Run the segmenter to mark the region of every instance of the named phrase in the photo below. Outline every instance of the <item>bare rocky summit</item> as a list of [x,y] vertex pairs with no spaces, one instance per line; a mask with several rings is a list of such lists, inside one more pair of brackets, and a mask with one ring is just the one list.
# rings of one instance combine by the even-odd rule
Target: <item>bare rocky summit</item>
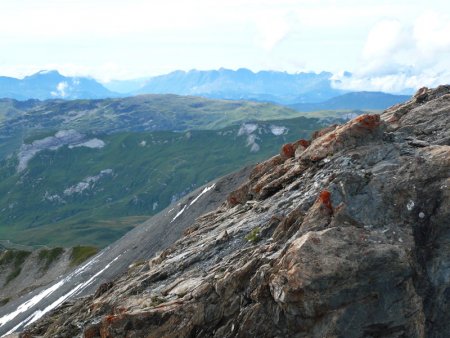
[[136,263],[120,278],[99,288],[95,295],[64,304],[24,332],[21,337],[357,337],[449,337],[450,326],[450,85],[431,90],[423,88],[407,103],[390,108],[381,115],[362,115],[341,126],[333,126],[315,133],[312,140],[301,140],[283,147],[280,154],[255,166],[246,183],[230,194],[220,207],[198,218],[176,243],[150,260]]

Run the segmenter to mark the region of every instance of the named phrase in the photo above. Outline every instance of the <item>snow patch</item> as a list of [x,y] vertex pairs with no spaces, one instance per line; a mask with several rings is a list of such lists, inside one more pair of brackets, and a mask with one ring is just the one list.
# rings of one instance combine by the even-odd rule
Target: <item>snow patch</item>
[[106,169],[101,171],[98,175],[92,176],[87,177],[80,182],[64,190],[64,195],[69,196],[75,194],[79,194],[88,189],[92,189],[95,183],[103,177],[108,175],[112,175],[114,170],[110,169]]
[[257,130],[258,126],[257,124],[245,123],[243,124],[242,124],[238,132],[238,136],[246,135],[250,135],[251,134],[256,130]]
[[63,130],[58,132],[53,136],[46,137],[42,139],[33,141],[31,144],[24,144],[22,145],[18,154],[18,158],[19,162],[17,170],[19,172],[23,171],[27,166],[30,160],[41,151],[48,150],[54,151],[67,144],[70,149],[77,147],[86,147],[96,149],[102,148],[105,146],[105,142],[97,138],[95,138],[85,141],[85,136],[75,130]]
[[54,136],[50,136],[42,139],[33,141],[31,144],[24,144],[22,145],[18,154],[19,164],[17,169],[19,173],[25,169],[26,169],[28,162],[38,153],[45,150],[56,150],[65,145],[73,143],[78,143],[83,140],[84,136],[80,133],[74,130],[64,130],[62,131],[58,131]]
[[92,138],[94,139],[91,139],[82,143],[72,145],[68,145],[70,149],[80,147],[85,147],[93,149],[100,149],[104,147],[105,146],[105,142],[104,141],[97,138]]
[[191,206],[203,195],[210,190],[215,187],[215,183],[208,187],[205,187],[201,193],[193,200],[190,202],[189,206]]
[[54,202],[64,204],[67,202],[63,199],[57,194],[53,194],[52,196],[47,190],[43,196],[42,200],[45,201]]
[[[188,204],[190,205],[185,204],[181,210],[174,216],[171,222],[171,223],[175,221],[179,216],[183,214],[185,210],[191,206],[196,202],[197,202],[199,198],[213,188],[214,188],[215,184],[215,183],[210,186],[206,187],[205,187],[201,193]],[[169,213],[174,209],[172,209],[167,213]]]
[[[103,253],[100,253],[94,257],[86,263],[77,269],[68,276],[62,280],[48,288],[44,290],[19,306],[16,310],[0,318],[0,327],[16,317],[18,315],[26,311],[32,307],[36,305],[42,300],[48,296],[53,293],[58,289],[64,284],[72,278],[85,270],[89,266],[96,262]],[[8,334],[13,332],[23,324],[21,323],[6,334]]]
[[[16,310],[0,318],[0,327],[16,317],[18,315],[26,311],[37,304],[42,300],[54,292],[65,283],[65,280],[62,280],[33,297],[29,300],[20,305]],[[12,331],[8,332],[8,334],[15,331],[15,329]]]
[[175,215],[171,222],[171,223],[173,222],[186,210],[187,206],[188,205],[184,205],[182,209]]
[[[70,291],[64,295],[58,298],[58,299],[42,310],[38,310],[21,322],[8,332],[5,334],[7,335],[14,332],[19,328],[23,326],[27,326],[33,323],[43,317],[47,313],[51,311],[57,307],[70,297],[78,294],[82,291],[88,286],[101,274],[111,266],[116,260],[120,258],[121,254],[120,254],[109,263],[102,269],[95,274],[85,282],[79,284]],[[39,298],[39,300],[32,305],[35,305],[41,300],[46,297],[60,287],[72,277],[72,274],[70,276],[54,285],[53,287],[46,290],[45,291],[52,289],[52,291]],[[81,270],[77,270],[74,275],[84,270],[88,265],[86,264]],[[2,323],[0,318],[0,327],[8,321]],[[39,296],[44,293],[43,291],[42,293],[32,298]],[[90,262],[94,263],[94,259]],[[14,318],[15,316],[7,320]],[[30,307],[26,308],[29,309]]]
[[276,136],[279,136],[284,134],[287,133],[288,129],[287,127],[281,126],[271,125],[270,128],[271,133]]
[[255,142],[259,139],[259,137],[253,134],[251,134],[247,136],[247,142],[246,147],[250,147],[250,152],[257,152],[260,150],[260,146]]

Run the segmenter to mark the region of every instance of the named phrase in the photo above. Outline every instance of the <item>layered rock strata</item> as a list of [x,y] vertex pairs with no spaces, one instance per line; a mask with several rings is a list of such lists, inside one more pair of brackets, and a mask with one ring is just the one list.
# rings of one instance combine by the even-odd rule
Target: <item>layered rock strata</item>
[[21,337],[322,337],[448,337],[450,327],[450,86],[442,86],[432,90],[423,88],[407,103],[390,108],[381,115],[362,115],[341,126],[333,126],[315,133],[312,140],[303,140],[283,146],[279,155],[255,166],[246,183],[230,194],[221,207],[198,218],[181,239],[151,260],[135,264],[125,275],[100,289],[95,295],[66,304],[27,330]]

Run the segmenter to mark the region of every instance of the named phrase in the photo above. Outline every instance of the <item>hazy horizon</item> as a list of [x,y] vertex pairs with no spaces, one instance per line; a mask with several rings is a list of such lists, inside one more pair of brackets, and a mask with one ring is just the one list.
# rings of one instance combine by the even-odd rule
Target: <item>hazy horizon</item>
[[[274,0],[222,0],[212,3],[205,0],[190,1],[172,0],[161,3],[132,0],[125,4],[120,1],[90,0],[69,1],[43,0],[39,1],[23,0],[0,4],[0,32],[2,52],[0,59],[0,75],[22,78],[42,70],[56,70],[67,76],[89,76],[104,83],[113,80],[126,80],[161,75],[177,70],[188,71],[192,69],[207,70],[223,68],[232,69],[246,68],[256,72],[263,70],[285,71],[289,73],[329,71],[333,73],[336,79],[341,80],[343,90],[376,90],[388,92],[400,92],[406,89],[450,83],[450,3],[441,0],[423,1],[346,1]],[[353,77],[343,77],[343,71],[351,72]]]

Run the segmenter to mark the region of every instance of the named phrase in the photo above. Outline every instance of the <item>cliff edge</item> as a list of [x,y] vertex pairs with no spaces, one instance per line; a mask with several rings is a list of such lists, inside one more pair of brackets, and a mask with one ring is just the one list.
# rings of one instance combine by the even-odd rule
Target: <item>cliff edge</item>
[[95,295],[64,304],[22,333],[22,337],[344,337],[447,337],[450,329],[450,85],[431,89],[422,88],[409,102],[392,107],[380,115],[362,115],[343,125],[330,127],[315,133],[312,139],[284,145],[278,155],[256,166],[245,183],[229,195],[220,207],[198,218],[176,243],[150,260],[136,263],[120,279],[101,285]]

